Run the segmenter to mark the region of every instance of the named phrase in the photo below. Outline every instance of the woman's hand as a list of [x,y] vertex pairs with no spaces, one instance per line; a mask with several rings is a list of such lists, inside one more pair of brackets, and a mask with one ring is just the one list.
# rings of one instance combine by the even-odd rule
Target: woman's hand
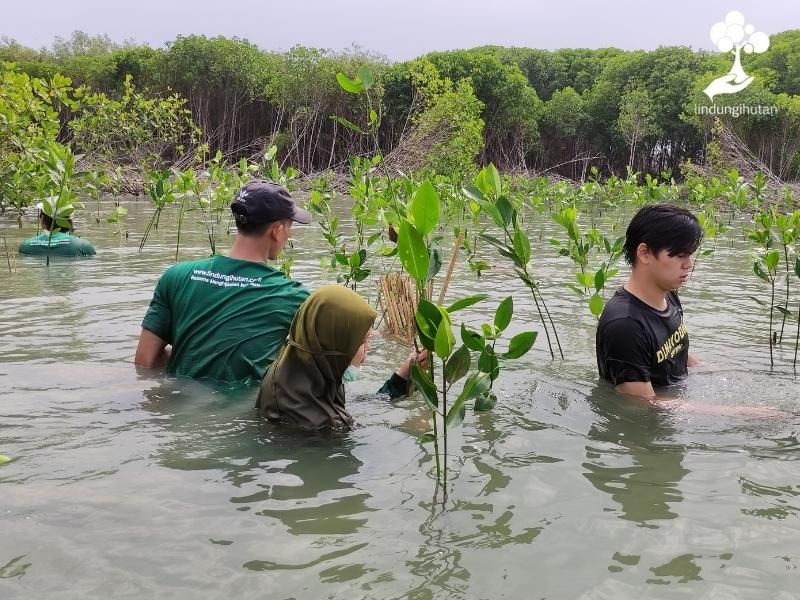
[[420,352],[413,351],[409,356],[408,359],[401,364],[396,371],[396,374],[406,380],[410,379],[410,371],[412,366],[415,362],[419,364],[420,368],[424,369],[428,369],[428,351],[424,349]]

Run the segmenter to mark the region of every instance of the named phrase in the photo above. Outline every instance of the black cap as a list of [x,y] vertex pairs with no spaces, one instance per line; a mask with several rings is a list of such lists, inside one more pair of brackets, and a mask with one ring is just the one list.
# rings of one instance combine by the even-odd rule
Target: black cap
[[251,180],[240,188],[231,204],[231,210],[237,223],[243,224],[248,223],[262,224],[287,219],[303,224],[309,224],[313,218],[309,212],[296,206],[295,202],[287,189],[280,185],[262,180]]

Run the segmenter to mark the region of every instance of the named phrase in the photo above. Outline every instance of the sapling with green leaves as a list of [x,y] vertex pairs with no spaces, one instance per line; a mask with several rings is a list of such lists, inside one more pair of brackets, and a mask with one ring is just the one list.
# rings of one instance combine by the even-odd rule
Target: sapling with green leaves
[[96,223],[100,224],[100,198],[103,192],[110,184],[110,178],[102,171],[89,171],[83,185],[85,193],[94,201],[96,209],[95,219]]
[[123,206],[115,206],[107,219],[107,223],[117,226],[115,232],[119,237],[121,242],[123,230],[128,214],[128,208]]
[[52,219],[53,225],[49,230],[46,261],[46,265],[50,265],[50,250],[54,231],[58,228],[71,229],[70,219],[75,211],[83,207],[78,201],[78,195],[74,189],[80,186],[82,178],[87,174],[76,172],[76,163],[78,159],[69,148],[57,143],[53,143],[48,146],[44,165],[46,176],[40,181],[40,191],[42,199],[42,212]]
[[[461,299],[446,307],[434,304],[427,297],[428,284],[438,272],[442,262],[436,258],[433,233],[439,222],[441,208],[439,198],[431,182],[426,179],[413,194],[406,216],[399,222],[398,253],[403,267],[416,283],[418,300],[415,316],[416,331],[421,345],[429,352],[428,369],[424,370],[416,363],[411,370],[411,378],[431,410],[434,431],[422,437],[422,442],[433,442],[436,466],[437,482],[443,484],[445,499],[447,493],[448,429],[461,423],[465,415],[467,402],[475,400],[474,410],[489,410],[495,405],[496,397],[487,394],[500,371],[496,344],[502,332],[510,325],[513,311],[513,301],[509,298],[498,307],[493,324],[484,326],[481,333],[462,327],[462,345],[457,347],[451,315],[484,299],[482,295]],[[534,332],[525,332],[514,337],[502,358],[510,360],[523,356],[532,346],[536,337]],[[470,348],[481,354],[474,371]],[[464,383],[459,392],[453,386],[462,379]],[[443,452],[440,457],[440,429]]]
[[187,206],[192,207],[192,199],[197,203],[205,188],[205,181],[197,176],[194,170],[190,168],[183,171],[177,170],[174,171],[176,195],[180,200],[177,229],[175,256],[175,261],[178,262],[182,230],[184,219],[187,212]]
[[502,256],[512,261],[515,267],[515,274],[530,290],[547,339],[551,357],[555,358],[552,340],[554,339],[562,359],[564,355],[556,328],[538,283],[532,271],[531,258],[531,249],[529,237],[522,224],[520,214],[504,192],[500,176],[495,166],[491,164],[479,172],[474,181],[474,185],[466,186],[463,190],[465,195],[493,220],[503,233],[503,240],[484,233],[480,235],[481,239],[495,247]]
[[[285,170],[281,168],[277,158],[277,153],[278,149],[276,145],[272,145],[267,150],[264,155],[260,170],[262,176],[272,182],[281,185],[291,191],[296,187],[294,183],[300,173],[293,167],[289,166]],[[253,171],[259,170],[259,167],[256,166],[247,168]]]
[[375,74],[368,65],[360,65],[355,77],[351,78],[342,72],[337,73],[336,78],[341,89],[350,94],[364,98],[366,106],[367,121],[365,126],[361,126],[341,116],[331,116],[331,119],[348,129],[370,140],[373,156],[368,160],[371,168],[382,168],[386,186],[385,193],[389,215],[388,222],[392,224],[399,219],[403,212],[395,187],[394,180],[386,164],[379,138],[384,109],[381,103],[381,96],[376,86],[377,80]]
[[167,205],[173,203],[176,199],[174,186],[172,180],[172,172],[169,170],[148,171],[145,189],[149,197],[155,208],[155,210],[148,222],[139,246],[139,251],[142,251],[152,230],[158,230],[158,226],[162,212]]
[[[702,232],[702,236],[700,244],[695,254],[695,259],[692,266],[692,274],[696,268],[699,258],[711,255],[716,250],[717,238],[727,230],[726,225],[720,221],[718,210],[712,205],[704,210],[696,214],[697,220]],[[705,248],[704,246],[707,240],[713,240],[713,244],[711,248]]]
[[[775,240],[773,236],[772,229],[774,222],[772,212],[763,212],[754,216],[754,227],[746,229],[749,239],[761,246],[754,258],[753,271],[758,278],[770,285],[770,302],[768,306],[769,314],[769,333],[768,337],[770,360],[770,368],[774,367],[773,345],[775,344],[777,336],[773,331],[773,324],[775,308],[775,290],[781,253],[773,248]],[[767,307],[766,303],[757,298],[753,298],[759,305]]]
[[778,212],[776,208],[772,208],[772,217],[774,232],[774,236],[777,242],[781,246],[783,253],[785,268],[785,302],[783,306],[776,307],[783,315],[780,332],[778,336],[778,343],[781,344],[783,340],[783,336],[787,317],[791,318],[791,314],[789,310],[790,296],[790,273],[792,266],[790,260],[790,250],[796,242],[800,233],[800,211],[790,214],[783,214]]
[[[793,368],[796,372],[797,367],[798,351],[800,347],[800,303],[798,303],[798,307],[796,319],[796,335],[793,362]],[[800,250],[795,249],[794,273],[799,282],[800,280]]]
[[[200,212],[200,223],[204,225],[211,255],[217,255],[220,232],[228,232],[230,220],[232,216],[228,209],[240,187],[258,170],[258,166],[250,164],[243,158],[238,164],[239,168],[238,172],[232,169],[224,159],[222,153],[218,151],[202,175],[207,182],[200,193],[195,195],[197,204],[188,210]],[[222,218],[228,214],[228,226],[222,227]]]
[[[594,227],[590,229],[584,234],[581,230],[577,220],[578,216],[577,209],[573,206],[566,207],[552,215],[553,220],[564,228],[567,234],[567,240],[563,241],[556,238],[551,239],[551,244],[558,248],[559,255],[569,257],[578,268],[575,277],[578,285],[567,284],[578,296],[588,299],[588,306],[592,315],[598,320],[605,304],[603,293],[609,280],[619,273],[616,264],[622,256],[625,238],[620,236],[613,242]],[[605,253],[606,258],[596,269],[589,266],[593,248]]]

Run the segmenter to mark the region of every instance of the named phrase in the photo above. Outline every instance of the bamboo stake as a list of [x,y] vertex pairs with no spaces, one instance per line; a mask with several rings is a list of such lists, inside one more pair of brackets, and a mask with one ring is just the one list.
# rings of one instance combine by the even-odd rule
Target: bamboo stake
[[4,235],[3,240],[3,241],[5,248],[8,265],[9,273],[12,273],[11,261],[6,238]]
[[438,305],[441,306],[444,302],[447,289],[452,276],[464,237],[464,232],[462,229],[457,239],[451,256],[446,275],[439,294]]

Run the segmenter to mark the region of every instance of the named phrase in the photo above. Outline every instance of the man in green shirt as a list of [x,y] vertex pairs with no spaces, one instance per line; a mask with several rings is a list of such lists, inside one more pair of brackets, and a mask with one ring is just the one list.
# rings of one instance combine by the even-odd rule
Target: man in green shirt
[[[53,223],[52,218],[44,213],[42,204],[37,205],[39,209],[39,220],[43,233],[25,240],[19,246],[18,253],[22,255],[41,256],[77,257],[82,256],[94,256],[96,252],[92,244],[87,240],[71,235],[73,229],[71,219],[66,219],[71,227],[66,228]],[[52,236],[50,233],[52,228]]]
[[287,189],[273,183],[256,180],[247,183],[239,190],[231,206],[238,232],[235,242],[227,255],[179,263],[168,268],[158,281],[148,310],[144,318],[135,359],[136,366],[148,368],[166,367],[167,372],[174,375],[243,383],[260,380],[286,337],[294,315],[309,293],[302,285],[285,277],[280,271],[265,264],[266,260],[275,258],[288,240],[293,222],[310,224],[311,214],[297,207]]

